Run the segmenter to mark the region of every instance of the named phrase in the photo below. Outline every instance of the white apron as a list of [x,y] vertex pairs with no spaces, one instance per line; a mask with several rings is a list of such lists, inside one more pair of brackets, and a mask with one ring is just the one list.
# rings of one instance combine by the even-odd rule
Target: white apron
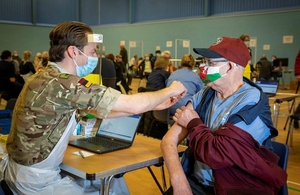
[[[76,178],[76,183],[73,178],[67,176],[62,178],[60,174],[60,170],[59,165],[61,164],[69,139],[73,132],[76,127],[77,123],[75,119],[75,112],[74,112],[68,125],[66,128],[66,130],[57,144],[53,150],[48,157],[48,158],[41,162],[30,166],[24,166],[14,162],[12,159],[9,159],[7,165],[5,173],[5,180],[15,195],[22,195],[79,195],[87,194],[94,195],[99,194],[99,190],[101,186],[101,180],[93,181],[93,185],[91,185],[91,182],[80,178]],[[109,195],[130,195],[128,189],[123,177],[119,179],[113,179],[111,185],[110,191]]]

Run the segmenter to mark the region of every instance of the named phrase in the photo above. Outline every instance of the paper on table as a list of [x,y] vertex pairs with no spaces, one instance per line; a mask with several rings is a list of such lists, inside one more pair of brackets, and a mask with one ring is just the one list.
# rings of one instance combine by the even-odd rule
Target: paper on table
[[82,153],[83,157],[86,157],[94,155],[94,153],[92,153],[81,150],[81,154],[80,155],[79,151],[71,153],[78,156],[81,156]]

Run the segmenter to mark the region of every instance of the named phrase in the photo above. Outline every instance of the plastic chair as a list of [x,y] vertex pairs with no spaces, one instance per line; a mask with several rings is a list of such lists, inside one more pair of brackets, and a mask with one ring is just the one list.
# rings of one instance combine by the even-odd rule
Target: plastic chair
[[152,111],[152,115],[154,119],[151,122],[150,128],[148,134],[148,136],[160,139],[162,139],[164,135],[165,135],[168,130],[168,109],[163,109],[165,110],[156,110]]
[[[286,171],[287,169],[288,157],[289,153],[289,149],[287,145],[285,144],[273,141],[272,140],[272,144],[274,151],[272,151],[280,157],[278,164],[282,169]],[[282,186],[278,193],[278,195],[288,195],[288,191],[287,184],[283,185],[285,186]]]
[[[289,116],[289,121],[290,119],[288,130],[286,139],[286,143],[284,144],[288,144],[289,138],[290,140],[289,146],[290,144],[291,148],[293,144],[293,121],[296,120],[300,120],[300,114],[294,114]],[[291,135],[291,139],[290,137]]]
[[118,78],[114,77],[116,78],[103,78],[102,80],[102,84],[107,87],[112,87],[110,88],[116,89],[116,79]]
[[6,105],[5,109],[11,110],[10,117],[12,117],[13,112],[15,105],[15,104],[17,100],[16,98],[12,98],[8,100]]

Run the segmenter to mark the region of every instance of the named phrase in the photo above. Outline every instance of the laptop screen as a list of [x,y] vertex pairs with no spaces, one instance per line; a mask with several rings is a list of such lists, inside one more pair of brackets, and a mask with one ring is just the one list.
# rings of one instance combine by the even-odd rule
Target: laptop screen
[[129,142],[133,140],[141,117],[141,115],[134,115],[130,116],[117,118],[111,118],[103,119],[101,123],[97,132],[97,136],[103,136],[124,140]]
[[276,94],[278,86],[278,82],[276,81],[257,81],[256,84],[260,87],[261,87],[264,93],[269,94]]

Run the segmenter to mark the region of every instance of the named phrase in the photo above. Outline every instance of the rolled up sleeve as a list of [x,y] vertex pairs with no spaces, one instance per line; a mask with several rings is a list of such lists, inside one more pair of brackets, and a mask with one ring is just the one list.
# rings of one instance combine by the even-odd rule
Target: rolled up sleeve
[[118,91],[112,88],[107,88],[107,89],[100,100],[98,104],[95,108],[96,111],[98,115],[100,115],[104,118],[108,115],[111,110],[119,97],[121,93]]

